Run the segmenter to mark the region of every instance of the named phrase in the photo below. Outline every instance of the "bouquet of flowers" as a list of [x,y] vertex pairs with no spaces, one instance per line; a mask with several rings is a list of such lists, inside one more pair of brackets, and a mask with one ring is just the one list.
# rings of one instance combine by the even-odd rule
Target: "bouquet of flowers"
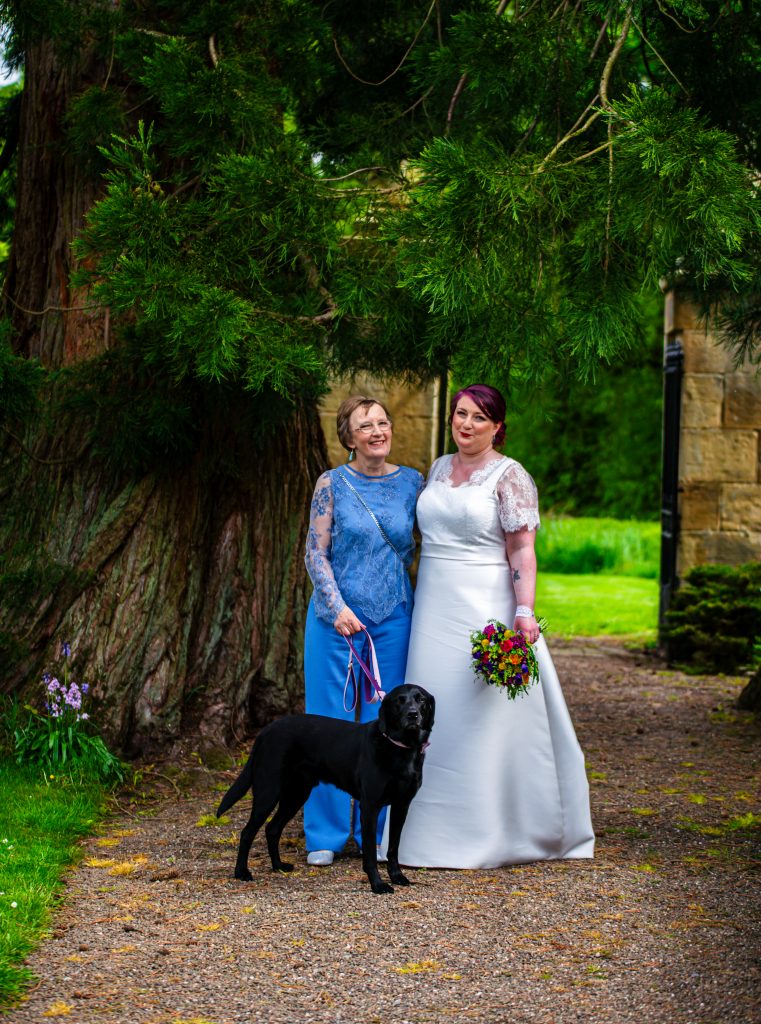
[[539,672],[536,656],[532,646],[521,631],[515,631],[496,620],[490,620],[483,630],[470,632],[474,673],[489,684],[504,690],[509,700],[525,694],[531,683],[537,680]]

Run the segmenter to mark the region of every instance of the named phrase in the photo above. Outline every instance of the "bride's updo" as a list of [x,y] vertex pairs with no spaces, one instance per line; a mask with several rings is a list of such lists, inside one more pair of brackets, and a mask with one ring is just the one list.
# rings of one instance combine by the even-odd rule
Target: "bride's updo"
[[493,443],[494,447],[500,447],[504,441],[506,433],[505,419],[506,409],[505,400],[499,390],[488,385],[476,383],[467,386],[458,391],[452,398],[450,402],[450,408],[449,425],[451,426],[455,409],[461,397],[468,396],[489,419],[498,425]]

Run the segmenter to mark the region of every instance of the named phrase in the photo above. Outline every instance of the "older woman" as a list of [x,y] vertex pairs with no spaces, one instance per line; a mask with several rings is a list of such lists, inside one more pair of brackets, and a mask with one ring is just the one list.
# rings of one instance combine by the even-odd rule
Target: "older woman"
[[[585,765],[549,651],[534,614],[536,567],[534,541],[540,518],[535,481],[518,462],[498,452],[505,438],[505,400],[496,389],[480,383],[463,388],[452,398],[450,424],[457,452],[435,461],[417,509],[423,539],[405,681],[426,686],[436,697],[436,723],[427,755],[422,786],[410,808],[401,839],[400,862],[414,867],[485,868],[544,859],[592,857],[594,848]],[[534,645],[540,680],[516,701],[473,677],[470,632],[482,629],[491,618],[523,632]]]
[[[403,682],[409,637],[412,595],[408,572],[414,553],[413,529],[416,501],[425,481],[417,470],[388,463],[392,440],[392,419],[383,402],[361,394],[343,401],[337,413],[337,436],[349,455],[348,464],[326,472],[318,479],[313,497],[305,563],[315,588],[307,614],[305,637],[305,712],[365,722],[378,716],[378,703],[368,703],[358,693],[356,710],[346,710],[344,695],[349,649],[345,637],[360,643],[360,655],[366,643],[363,627],[369,632],[375,647],[384,690]],[[331,785],[322,784],[314,790],[303,811],[309,864],[324,866],[331,864],[335,853],[342,851],[351,834],[361,844],[359,809],[355,806],[352,821],[351,797]]]

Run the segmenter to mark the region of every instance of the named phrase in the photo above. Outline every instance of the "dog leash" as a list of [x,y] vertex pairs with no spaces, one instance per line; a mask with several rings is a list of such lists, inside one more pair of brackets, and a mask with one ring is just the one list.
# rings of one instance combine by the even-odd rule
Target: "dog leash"
[[[349,648],[349,659],[343,697],[344,710],[348,713],[355,710],[359,694],[359,688],[355,674],[354,663],[355,658],[361,671],[365,678],[365,699],[370,703],[384,700],[385,694],[381,687],[381,677],[374,645],[369,633],[363,626],[362,631],[366,636],[370,654],[369,662],[372,667],[368,666],[359,654],[350,637],[344,637]],[[347,693],[350,681],[352,685],[352,697],[351,704],[347,707]]]

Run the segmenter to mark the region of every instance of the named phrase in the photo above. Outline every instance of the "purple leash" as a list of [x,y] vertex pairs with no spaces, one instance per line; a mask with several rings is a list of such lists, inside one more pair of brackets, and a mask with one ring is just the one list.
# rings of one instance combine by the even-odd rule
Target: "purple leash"
[[[360,656],[350,637],[344,637],[349,648],[349,658],[343,698],[344,710],[348,713],[354,711],[357,705],[359,689],[355,674],[354,663],[355,658],[364,677],[364,693],[366,702],[371,703],[384,700],[385,694],[381,687],[381,678],[376,654],[373,642],[367,630],[363,626],[362,631],[366,636],[370,654],[370,667]],[[347,694],[350,680],[352,685],[352,697],[351,704],[347,707]]]

